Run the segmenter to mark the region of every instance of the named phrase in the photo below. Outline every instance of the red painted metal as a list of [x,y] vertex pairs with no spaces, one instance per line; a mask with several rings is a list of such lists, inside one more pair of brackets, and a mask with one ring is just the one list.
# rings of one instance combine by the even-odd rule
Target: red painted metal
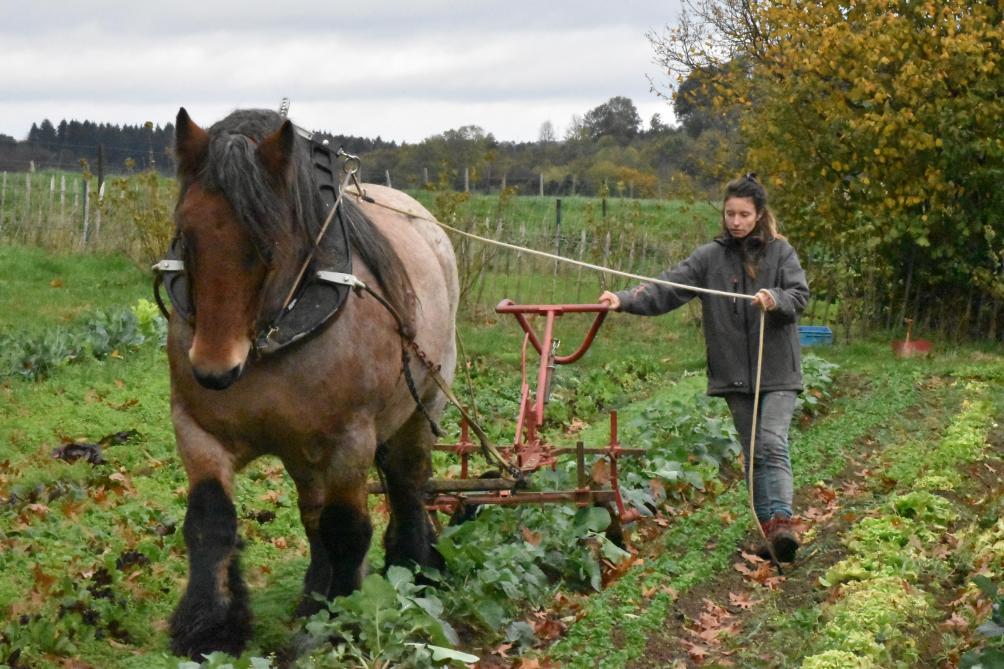
[[[580,506],[599,504],[613,505],[621,523],[638,519],[639,513],[625,505],[619,488],[618,461],[620,457],[644,454],[644,449],[622,447],[618,441],[616,412],[610,413],[610,441],[604,448],[587,448],[580,442],[573,448],[558,448],[542,440],[539,429],[542,425],[553,372],[556,365],[571,364],[581,359],[593,342],[610,308],[603,304],[518,305],[507,299],[497,305],[496,312],[512,314],[524,333],[521,351],[521,381],[520,404],[512,445],[502,450],[504,456],[526,474],[547,466],[555,467],[559,454],[576,453],[578,481],[576,489],[565,491],[533,492],[517,490],[515,481],[499,478],[469,479],[469,456],[477,447],[470,441],[467,422],[462,420],[460,440],[455,444],[437,444],[434,449],[455,453],[461,459],[461,479],[430,481],[427,490],[433,497],[428,505],[430,509],[451,513],[463,505],[497,504],[502,505],[558,503],[572,502]],[[569,355],[556,355],[555,321],[566,313],[595,313],[596,317],[579,346]],[[592,485],[585,471],[585,454],[601,455],[608,459],[610,486],[598,489]],[[539,366],[535,374],[536,388],[529,386],[528,350],[531,345],[539,356]],[[542,316],[544,320],[543,336],[539,336],[527,316]]]

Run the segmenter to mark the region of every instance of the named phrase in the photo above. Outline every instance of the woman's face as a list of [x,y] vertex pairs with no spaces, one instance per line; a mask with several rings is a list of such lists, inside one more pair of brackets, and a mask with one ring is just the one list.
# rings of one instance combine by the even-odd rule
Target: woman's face
[[733,238],[740,239],[745,238],[755,228],[757,220],[757,214],[753,199],[748,197],[731,197],[726,200],[724,206],[724,218],[726,227]]

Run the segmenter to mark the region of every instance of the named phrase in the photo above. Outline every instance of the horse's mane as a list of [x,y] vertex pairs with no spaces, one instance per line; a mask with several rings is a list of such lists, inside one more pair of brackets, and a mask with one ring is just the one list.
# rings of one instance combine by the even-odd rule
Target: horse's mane
[[[208,128],[209,144],[207,157],[198,177],[206,188],[225,194],[241,223],[250,233],[263,259],[270,261],[277,244],[291,238],[303,243],[303,253],[298,255],[300,263],[311,247],[327,213],[315,180],[309,155],[302,138],[296,137],[292,156],[292,177],[284,189],[263,167],[255,154],[258,143],[281,127],[284,118],[270,110],[237,110]],[[412,320],[412,292],[410,282],[398,255],[380,231],[349,198],[342,198],[340,206],[350,244],[375,277],[387,300],[409,325]],[[320,248],[309,271],[329,260]],[[338,234],[338,227],[333,220],[326,235]]]

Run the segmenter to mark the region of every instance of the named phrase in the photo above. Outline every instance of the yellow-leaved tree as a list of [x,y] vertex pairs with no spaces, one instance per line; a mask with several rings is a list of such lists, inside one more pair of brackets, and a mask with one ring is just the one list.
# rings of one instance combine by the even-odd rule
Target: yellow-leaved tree
[[[846,0],[752,2],[741,0],[696,0],[685,3],[691,15],[685,34],[678,29],[661,37],[667,70],[679,72],[684,53],[692,65],[732,74],[715,86],[731,93],[716,100],[723,107],[738,107],[749,168],[763,175],[788,232],[817,264],[813,277],[818,287],[840,296],[846,314],[870,325],[895,323],[897,316],[923,317],[926,323],[953,332],[1000,336],[1004,282],[1004,18],[998,3],[955,0],[924,1]],[[704,26],[703,41],[693,39],[695,23]],[[722,67],[740,61],[745,67]]]

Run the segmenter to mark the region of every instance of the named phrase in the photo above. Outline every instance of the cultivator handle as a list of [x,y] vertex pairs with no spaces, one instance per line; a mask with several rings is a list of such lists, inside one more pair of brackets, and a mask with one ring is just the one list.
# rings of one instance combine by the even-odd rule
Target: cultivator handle
[[570,364],[581,358],[591,345],[610,308],[607,304],[562,304],[540,305],[519,305],[507,298],[499,302],[495,309],[496,313],[507,313],[512,314],[528,337],[531,344],[539,355],[544,355],[544,346],[525,315],[544,315],[547,319],[545,328],[545,339],[550,339],[554,319],[566,313],[597,313],[596,317],[581,344],[572,354],[562,356],[554,355],[553,364]]

